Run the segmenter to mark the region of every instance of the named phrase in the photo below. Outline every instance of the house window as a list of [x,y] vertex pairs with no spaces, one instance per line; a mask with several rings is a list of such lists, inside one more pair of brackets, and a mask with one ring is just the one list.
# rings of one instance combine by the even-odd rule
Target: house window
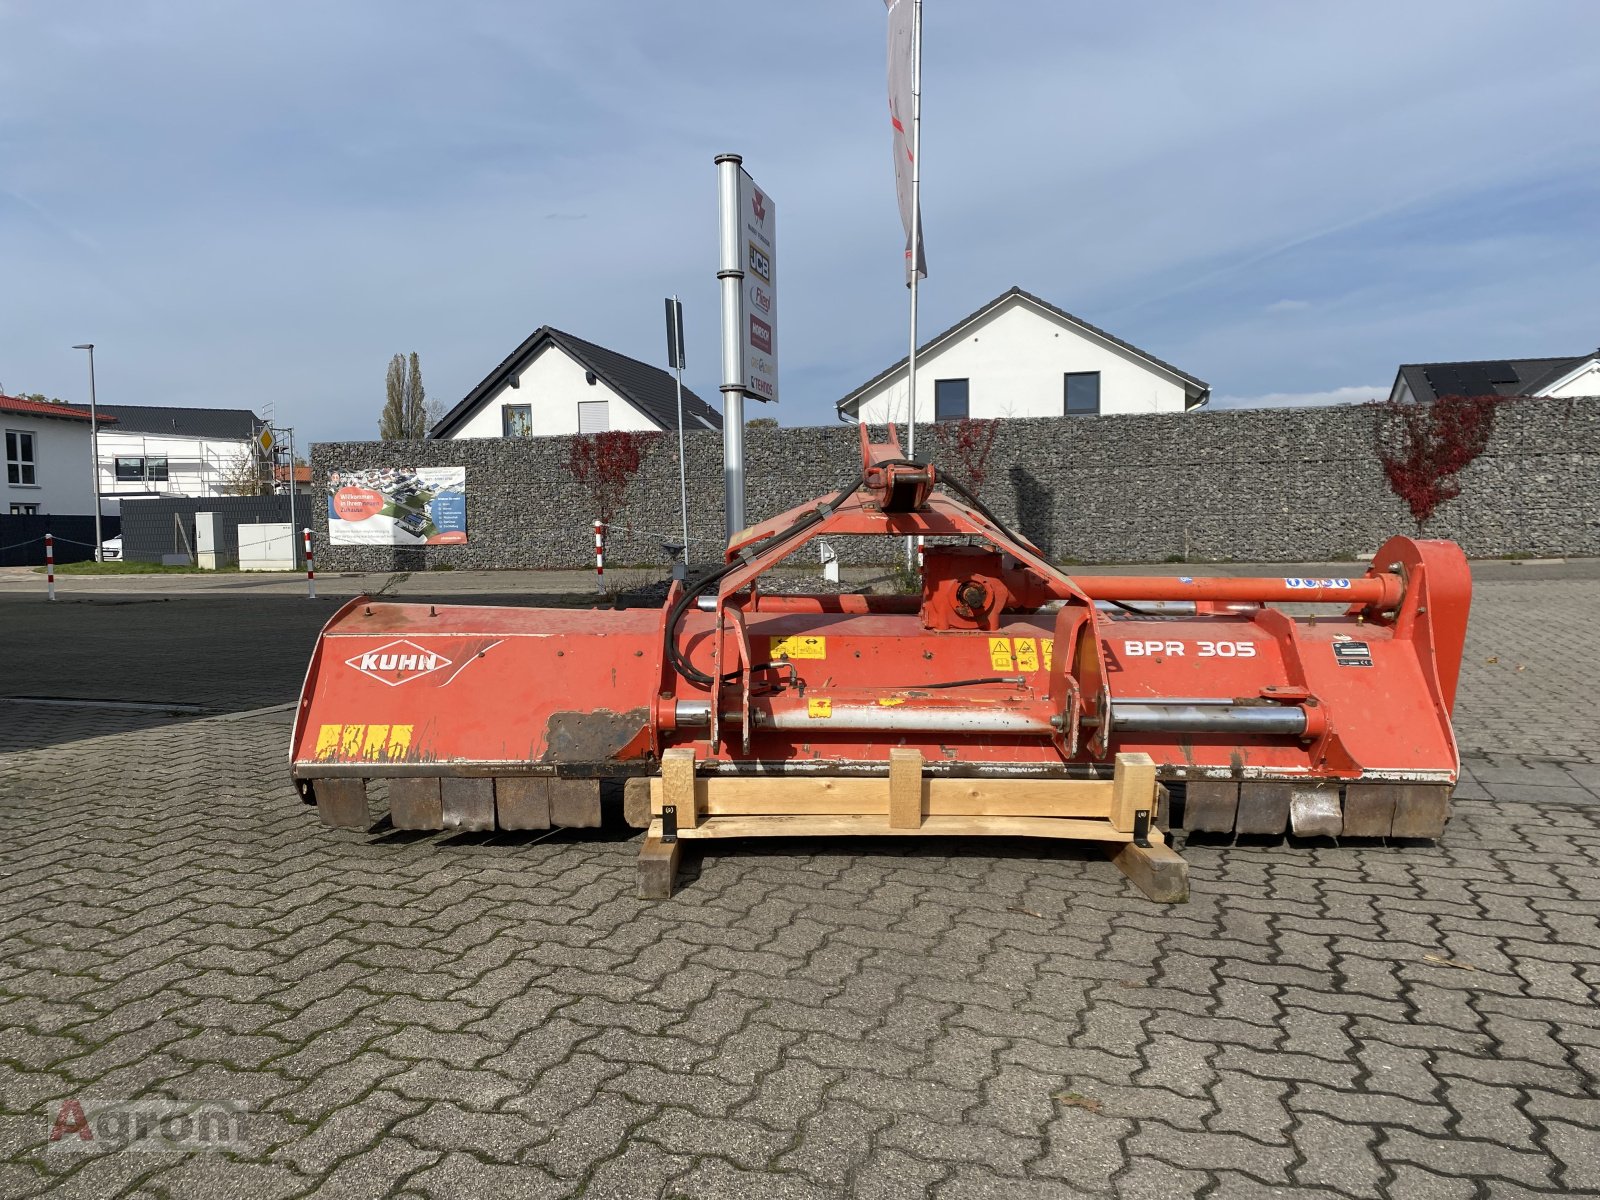
[[940,422],[968,419],[969,414],[969,379],[941,379],[935,381],[935,421]]
[[38,514],[38,505],[35,503],[12,503],[10,506],[10,515],[15,516],[34,516]]
[[1095,372],[1065,373],[1065,394],[1064,415],[1098,415],[1100,411],[1100,372]]
[[37,486],[34,437],[32,432],[6,430],[5,437],[7,479],[9,484],[20,486]]
[[596,402],[578,402],[579,434],[593,434],[609,431],[608,401],[598,401]]
[[115,462],[115,479],[122,482],[163,481],[169,480],[167,457],[116,457]]
[[508,437],[527,438],[532,436],[531,405],[506,405],[502,407],[503,436]]

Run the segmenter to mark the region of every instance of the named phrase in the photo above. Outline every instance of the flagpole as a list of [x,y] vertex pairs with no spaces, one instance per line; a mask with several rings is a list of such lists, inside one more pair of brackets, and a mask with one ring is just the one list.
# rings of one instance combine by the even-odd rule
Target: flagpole
[[[920,272],[920,80],[922,50],[922,0],[913,0],[913,42],[911,228],[907,259],[909,271],[909,340],[908,363],[907,457],[915,461],[915,429],[917,401],[916,380],[918,337],[918,288]],[[909,570],[916,565],[916,538],[908,537],[906,541],[906,565]]]

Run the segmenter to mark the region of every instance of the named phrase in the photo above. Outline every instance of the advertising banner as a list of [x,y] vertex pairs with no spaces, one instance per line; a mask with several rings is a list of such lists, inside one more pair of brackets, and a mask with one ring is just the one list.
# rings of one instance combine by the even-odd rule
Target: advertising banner
[[739,225],[743,262],[740,326],[745,391],[763,401],[775,402],[778,398],[776,338],[776,266],[775,209],[772,199],[741,169],[739,173]]
[[465,488],[466,468],[462,467],[392,467],[358,470],[332,470],[328,478],[328,514],[329,542],[334,545],[373,545],[406,546],[457,544],[467,542]]

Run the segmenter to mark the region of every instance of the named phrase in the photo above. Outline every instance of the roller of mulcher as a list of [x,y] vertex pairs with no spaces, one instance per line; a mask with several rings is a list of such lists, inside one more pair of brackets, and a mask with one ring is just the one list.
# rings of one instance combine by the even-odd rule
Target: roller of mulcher
[[[1002,523],[959,483],[903,456],[898,442],[871,443],[862,427],[862,475],[842,490],[739,533],[713,572],[671,592],[662,609],[582,610],[404,604],[357,598],[335,614],[319,637],[300,701],[292,748],[293,779],[329,825],[368,828],[373,781],[384,780],[392,824],[404,829],[512,830],[599,825],[602,780],[624,780],[628,820],[649,830],[640,866],[644,893],[668,895],[681,839],[773,835],[1026,835],[1100,841],[1151,896],[1186,896],[1186,875],[1165,841],[1167,782],[1184,784],[1184,828],[1217,833],[1432,838],[1442,834],[1459,762],[1450,722],[1471,596],[1468,564],[1454,543],[1392,537],[1360,578],[1069,576]],[[920,596],[765,594],[762,574],[818,537],[885,535],[927,537]]]

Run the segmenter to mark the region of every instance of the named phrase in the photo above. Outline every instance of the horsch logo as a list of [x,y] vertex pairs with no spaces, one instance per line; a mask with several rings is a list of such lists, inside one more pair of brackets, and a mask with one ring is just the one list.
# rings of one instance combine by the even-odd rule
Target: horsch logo
[[451,665],[451,661],[440,654],[426,649],[408,640],[400,640],[345,660],[348,665],[390,686],[395,686],[421,677]]

